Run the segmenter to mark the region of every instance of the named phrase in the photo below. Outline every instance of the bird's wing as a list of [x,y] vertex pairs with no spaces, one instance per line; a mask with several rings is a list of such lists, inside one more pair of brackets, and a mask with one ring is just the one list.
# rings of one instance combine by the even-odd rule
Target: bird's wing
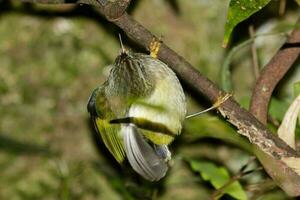
[[125,156],[125,152],[122,139],[120,135],[120,125],[110,124],[110,120],[115,119],[114,114],[111,110],[108,102],[105,96],[104,86],[102,86],[96,89],[95,89],[90,98],[88,104],[88,110],[90,114],[94,124],[96,131],[100,134],[103,141],[105,145],[118,162],[120,163],[124,160]]

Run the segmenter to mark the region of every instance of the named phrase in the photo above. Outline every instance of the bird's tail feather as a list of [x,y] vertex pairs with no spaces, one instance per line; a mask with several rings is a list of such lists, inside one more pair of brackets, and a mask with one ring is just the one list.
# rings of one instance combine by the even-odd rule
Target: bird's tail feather
[[151,181],[157,181],[163,177],[164,177],[168,169],[168,165],[161,156],[156,153],[155,149],[150,146],[150,145],[145,139],[141,133],[138,132],[140,131],[133,123],[128,125],[123,125],[122,130],[123,128],[123,133],[124,139],[125,149],[127,156],[129,162],[135,171],[145,178]]

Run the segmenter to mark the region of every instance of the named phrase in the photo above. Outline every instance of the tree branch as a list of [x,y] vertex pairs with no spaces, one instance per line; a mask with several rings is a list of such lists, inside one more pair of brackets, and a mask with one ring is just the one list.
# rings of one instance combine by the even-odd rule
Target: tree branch
[[22,0],[22,2],[34,3],[49,4],[82,4],[91,5],[97,7],[101,14],[105,16],[108,20],[113,20],[118,18],[125,13],[127,8],[130,3],[131,0]]
[[[300,159],[300,155],[294,150],[287,145],[280,139],[272,135],[270,131],[250,113],[241,107],[233,98],[230,98],[219,107],[220,113],[232,124],[237,127],[239,133],[247,137],[251,142],[259,147],[271,160],[279,163],[282,168],[278,173],[286,172],[287,176],[291,183],[291,188],[282,187],[289,195],[294,196],[300,195],[300,175],[298,174],[296,169],[289,167],[284,161],[284,159],[293,158]],[[150,43],[155,36],[152,34],[140,24],[129,16],[125,11],[125,6],[121,7],[122,3],[127,2],[126,7],[130,2],[127,0],[116,0],[112,1],[104,0],[50,0],[23,0],[27,2],[54,3],[60,2],[67,3],[81,3],[93,5],[96,5],[100,13],[110,21],[121,28],[130,38],[140,45],[148,49]],[[194,89],[197,93],[205,95],[210,101],[215,102],[218,97],[225,95],[225,93],[216,85],[197,71],[193,66],[166,45],[162,44],[159,52],[158,57],[172,68],[182,80]],[[281,56],[282,64],[286,64],[284,60]]]
[[[256,82],[255,87],[253,91],[252,96],[250,107],[250,112],[258,119],[265,124],[267,123],[267,119],[269,103],[273,92],[275,88],[278,83],[292,66],[299,56],[300,52],[300,31],[299,27],[294,29],[294,30],[290,36],[280,49],[273,57],[267,65],[263,68],[257,81]],[[300,21],[299,19],[297,24],[300,25]]]
[[[255,87],[252,94],[252,98],[250,104],[250,112],[258,119],[265,124],[267,123],[268,109],[269,104],[273,91],[278,83],[292,66],[299,56],[300,52],[300,31],[299,26],[300,22],[300,18],[299,18],[292,33],[288,38],[281,48],[273,57],[266,66],[262,70],[259,77],[256,82]],[[299,196],[300,194],[299,190],[300,186],[300,177],[298,173],[295,177],[294,173],[291,167],[286,166],[286,163],[279,161],[279,162],[271,158],[267,155],[259,148],[255,147],[254,149],[257,156],[266,170],[276,183],[280,185],[288,194],[292,194],[292,196]],[[286,172],[282,176],[280,171]]]

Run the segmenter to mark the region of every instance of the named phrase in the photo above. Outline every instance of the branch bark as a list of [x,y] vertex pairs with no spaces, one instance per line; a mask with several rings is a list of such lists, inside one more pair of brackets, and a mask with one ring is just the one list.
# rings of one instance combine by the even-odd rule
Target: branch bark
[[[269,103],[273,92],[276,86],[283,77],[292,66],[299,56],[300,52],[300,31],[299,26],[300,22],[300,18],[299,18],[292,33],[288,38],[281,48],[273,57],[269,62],[263,69],[260,74],[259,78],[257,79],[250,104],[250,112],[259,120],[264,124],[268,123],[267,122],[268,110]],[[261,163],[265,169],[268,173],[278,185],[282,187],[287,193],[293,196],[300,196],[299,190],[300,186],[300,175],[293,172],[292,167],[288,163],[281,160],[279,161],[275,160],[264,152],[258,147],[254,145],[254,150]],[[284,174],[277,172],[285,172]],[[299,166],[299,160],[297,164]]]
[[[239,105],[233,98],[229,98],[226,102],[222,104],[219,108],[220,113],[232,124],[237,128],[239,133],[245,136],[263,152],[262,156],[265,156],[266,160],[270,160],[271,166],[274,162],[278,167],[274,173],[269,173],[273,179],[278,179],[278,173],[279,174],[283,174],[279,178],[289,182],[287,186],[280,183],[279,184],[289,195],[294,196],[300,195],[300,170],[289,166],[290,165],[284,161],[287,159],[293,159],[300,162],[300,155],[294,150],[287,145],[280,139],[276,137],[259,121],[250,113]],[[75,3],[88,4],[96,6],[101,14],[114,24],[118,26],[134,41],[148,50],[149,45],[154,36],[140,24],[129,16],[125,11],[125,7],[129,4],[129,0],[51,0],[22,0],[26,2],[55,3]],[[218,88],[219,87],[201,74],[189,63],[166,45],[167,44],[162,44],[157,57],[170,66],[177,74],[180,78],[200,94],[204,94],[210,101],[215,102],[219,96],[225,95],[225,92]],[[286,58],[280,57],[282,60],[282,65],[287,65],[290,63],[284,63]],[[120,8],[118,6],[127,1],[127,5]]]
[[108,20],[113,20],[118,18],[125,13],[127,8],[130,3],[131,0],[22,0],[22,2],[34,3],[49,4],[82,4],[91,5],[97,7],[101,14],[105,16]]

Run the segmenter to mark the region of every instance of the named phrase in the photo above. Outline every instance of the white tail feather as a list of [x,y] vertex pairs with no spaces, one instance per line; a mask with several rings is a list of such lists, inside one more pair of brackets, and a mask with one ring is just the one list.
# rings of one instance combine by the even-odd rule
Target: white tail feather
[[145,178],[151,181],[157,181],[164,177],[168,169],[167,165],[163,158],[156,154],[155,150],[147,143],[139,131],[139,129],[135,125],[129,124],[131,125],[126,125],[122,126],[122,131],[124,137],[125,149],[127,156],[129,162],[135,171]]

